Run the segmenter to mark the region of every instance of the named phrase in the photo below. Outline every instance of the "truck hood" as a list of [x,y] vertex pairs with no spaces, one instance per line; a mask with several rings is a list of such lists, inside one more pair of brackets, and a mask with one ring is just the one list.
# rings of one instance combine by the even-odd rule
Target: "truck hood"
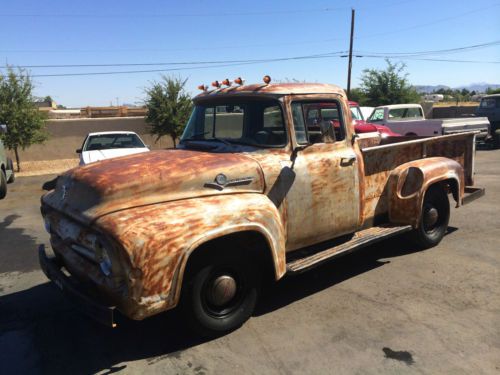
[[105,160],[70,170],[58,178],[55,189],[42,198],[43,203],[80,221],[88,223],[103,215],[123,209],[169,201],[213,195],[254,192],[261,194],[264,190],[264,179],[263,172],[258,162],[242,153],[213,153],[178,149],[172,150],[154,151]]
[[355,132],[358,133],[378,132],[382,135],[389,136],[400,136],[400,134],[392,132],[388,127],[367,122],[364,120],[355,120]]

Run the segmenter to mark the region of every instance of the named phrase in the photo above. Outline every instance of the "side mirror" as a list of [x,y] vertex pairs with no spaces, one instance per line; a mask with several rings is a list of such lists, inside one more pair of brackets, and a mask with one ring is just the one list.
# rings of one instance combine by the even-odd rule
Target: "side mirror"
[[79,154],[83,153],[82,152],[82,149],[80,148],[78,149],[76,149],[76,153]]
[[352,136],[351,141],[353,145],[355,145],[353,144],[357,141],[355,140],[361,137],[357,134],[355,132]]
[[7,133],[7,125],[3,124],[0,124],[0,134],[4,134]]

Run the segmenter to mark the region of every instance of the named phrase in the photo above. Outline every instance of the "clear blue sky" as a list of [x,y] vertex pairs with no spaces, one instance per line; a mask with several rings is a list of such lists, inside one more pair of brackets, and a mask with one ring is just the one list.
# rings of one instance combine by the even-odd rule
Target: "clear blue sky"
[[[441,0],[402,1],[394,0],[362,1],[292,1],[288,0],[218,1],[199,0],[182,2],[142,0],[73,1],[53,0],[3,0],[0,10],[0,64],[27,65],[144,63],[268,59],[319,54],[349,49],[350,7],[356,8],[356,20],[354,49],[366,53],[397,53],[448,49],[500,40],[500,1],[488,0],[465,1]],[[160,72],[118,75],[63,77],[35,77],[38,96],[51,95],[58,103],[68,106],[105,105],[120,103],[142,102],[148,82],[159,79]],[[224,67],[198,68],[167,73],[189,78],[187,88],[192,95],[197,93],[196,87],[202,83],[209,84],[214,80],[242,76],[249,82],[258,82],[267,73],[276,80],[295,79],[302,81],[334,83],[346,87],[347,58],[334,57],[303,60],[294,60]],[[459,86],[477,82],[500,83],[500,64],[444,62],[405,60],[411,83],[418,84]],[[176,66],[134,66],[126,67],[31,68],[31,75],[132,70],[167,69]],[[487,61],[500,61],[500,44],[491,47],[456,53],[425,56],[431,58]],[[385,67],[383,58],[355,58],[353,66],[353,86],[357,86],[363,69]]]

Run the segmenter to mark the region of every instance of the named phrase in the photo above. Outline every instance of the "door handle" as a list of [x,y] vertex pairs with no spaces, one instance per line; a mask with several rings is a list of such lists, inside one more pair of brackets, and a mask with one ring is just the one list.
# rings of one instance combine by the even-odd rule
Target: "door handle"
[[349,157],[342,157],[341,160],[341,166],[348,166],[355,162],[356,161],[356,157],[355,156],[351,156]]

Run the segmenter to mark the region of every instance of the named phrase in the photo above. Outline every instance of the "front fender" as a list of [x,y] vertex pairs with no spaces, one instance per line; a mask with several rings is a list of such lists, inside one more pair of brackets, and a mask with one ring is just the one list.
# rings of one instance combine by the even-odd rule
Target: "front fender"
[[462,166],[454,160],[443,157],[433,157],[409,162],[401,165],[392,171],[389,180],[389,195],[388,199],[389,203],[389,221],[394,224],[407,225],[411,225],[416,228],[420,221],[421,210],[425,193],[430,186],[436,183],[444,181],[452,182],[453,195],[458,207],[464,194],[464,170]]
[[194,198],[134,208],[103,216],[96,223],[113,237],[122,245],[130,260],[132,271],[128,281],[130,297],[138,302],[138,310],[128,315],[138,320],[175,306],[178,302],[183,273],[189,256],[194,250],[207,241],[232,233],[243,231],[257,231],[265,237],[269,245],[274,262],[276,278],[280,278],[286,271],[285,258],[285,235],[280,214],[277,209],[265,195],[261,194],[246,193],[240,194]]

